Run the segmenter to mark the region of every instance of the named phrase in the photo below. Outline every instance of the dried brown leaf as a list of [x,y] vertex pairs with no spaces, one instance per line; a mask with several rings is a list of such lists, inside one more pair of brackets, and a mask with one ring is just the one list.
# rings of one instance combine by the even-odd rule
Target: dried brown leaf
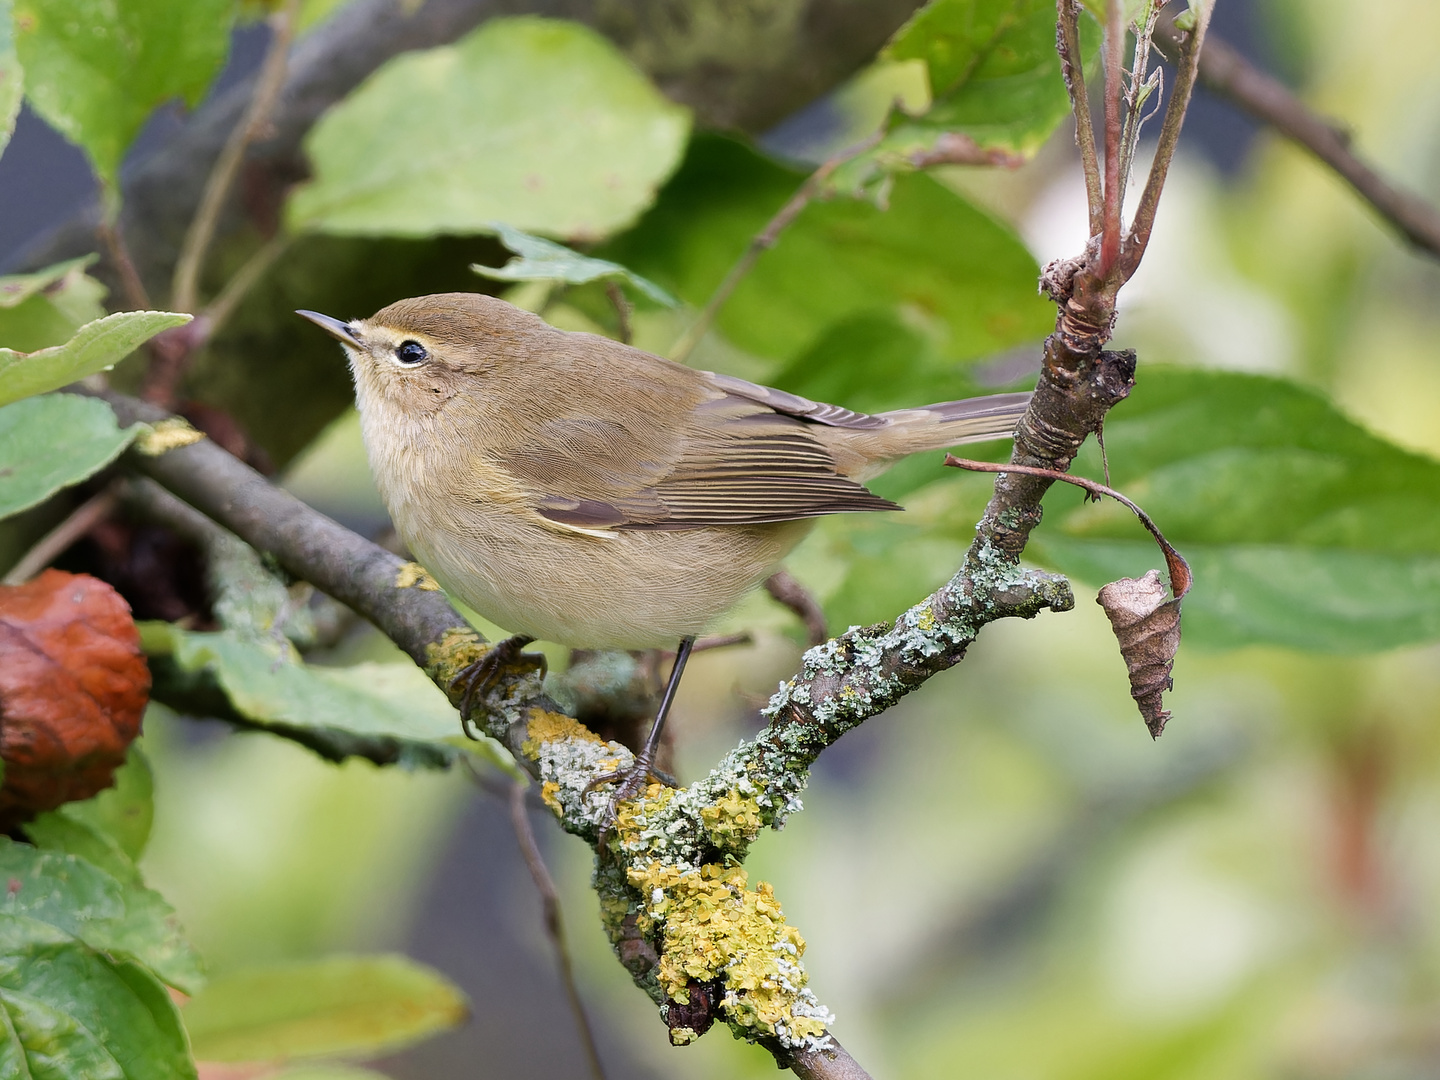
[[1166,602],[1166,591],[1157,570],[1151,570],[1141,579],[1124,578],[1103,587],[1096,598],[1109,618],[1127,666],[1132,694],[1152,736],[1158,738],[1171,715],[1162,706],[1162,694],[1173,687],[1171,673],[1181,637],[1179,596]]
[[68,801],[87,798],[112,783],[114,769],[124,762],[128,748],[138,733],[151,681],[128,604],[111,586],[95,578],[51,569],[25,585],[0,587],[0,754],[6,770],[0,793],[0,828],[6,828]]

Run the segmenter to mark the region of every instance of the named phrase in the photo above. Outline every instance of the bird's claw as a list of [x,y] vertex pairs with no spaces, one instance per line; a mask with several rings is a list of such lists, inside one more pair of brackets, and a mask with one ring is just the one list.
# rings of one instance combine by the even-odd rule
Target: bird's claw
[[494,686],[505,667],[523,662],[535,668],[543,678],[549,666],[543,653],[525,654],[522,649],[536,639],[525,635],[515,635],[496,643],[481,656],[458,672],[450,684],[452,691],[458,686],[464,686],[459,705],[462,727],[467,737],[477,739],[471,727],[470,709],[475,700],[488,692]]
[[585,788],[586,795],[605,785],[613,783],[617,784],[609,799],[600,822],[600,836],[603,843],[614,830],[620,804],[634,799],[643,794],[653,781],[674,787],[676,782],[668,775],[656,771],[651,763],[639,754],[629,768],[616,770],[602,775],[591,781]]

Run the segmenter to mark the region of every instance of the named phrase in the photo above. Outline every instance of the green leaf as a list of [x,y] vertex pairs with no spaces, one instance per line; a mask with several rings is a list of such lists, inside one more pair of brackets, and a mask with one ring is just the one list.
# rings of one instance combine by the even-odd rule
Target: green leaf
[[1028,156],[1036,150],[1071,110],[1055,45],[1057,8],[1048,0],[932,0],[898,31],[880,55],[888,61],[919,59],[927,64],[934,103],[920,124],[901,123],[888,143],[928,136],[924,129],[954,131],[970,136],[983,147],[997,147]]
[[471,267],[474,272],[486,278],[509,281],[550,281],[568,284],[581,284],[599,280],[618,278],[628,283],[657,303],[671,307],[678,306],[678,301],[659,286],[619,264],[582,255],[562,245],[530,235],[504,224],[493,223],[491,227],[507,248],[519,257],[511,259],[502,267],[494,268],[476,264]]
[[[140,858],[148,840],[153,818],[153,777],[147,760],[138,745],[131,745],[125,764],[115,772],[114,783],[90,799],[69,803],[38,818],[25,829],[41,847],[56,848],[84,857],[118,877],[123,876],[101,857],[94,857],[90,852],[105,853],[116,849],[123,857],[122,870]],[[72,839],[67,842],[44,843],[36,834],[36,828],[62,830]],[[78,850],[75,844],[84,844],[88,850]],[[87,834],[102,842],[85,839]]]
[[396,1049],[462,1023],[468,1017],[468,1004],[460,991],[434,970],[397,955],[335,956],[316,961],[251,969],[216,978],[184,1007],[183,1016],[197,1058],[213,1061],[281,1061],[299,1057],[344,1054],[371,1056]]
[[0,343],[16,351],[35,351],[67,342],[81,325],[104,318],[103,299],[107,291],[104,285],[84,272],[97,256],[90,255],[58,264],[34,273],[0,277]]
[[51,924],[18,914],[0,920],[0,1010],[35,1077],[135,1080],[193,1080],[196,1075],[179,1014],[163,985],[141,966],[106,956]]
[[[1440,637],[1440,463],[1387,443],[1351,422],[1316,392],[1282,380],[1223,372],[1146,368],[1132,397],[1107,419],[1105,432],[1114,485],[1141,504],[1191,563],[1197,579],[1184,604],[1186,641],[1225,647],[1265,642],[1309,650],[1346,652],[1382,649]],[[1096,584],[1160,565],[1158,553],[1124,511],[1110,503],[1083,508],[1075,495],[1055,490],[1047,500],[1046,527],[1036,534],[1034,551],[1063,570]],[[1093,459],[1085,471],[1099,475]]]
[[291,227],[349,234],[421,236],[488,231],[497,219],[527,231],[575,239],[598,239],[630,223],[654,198],[655,189],[679,161],[689,130],[688,111],[667,101],[609,42],[580,24],[524,17],[491,20],[452,46],[402,54],[381,67],[368,81],[322,118],[305,140],[316,180],[296,191],[287,208]]
[[[868,312],[887,314],[934,333],[939,353],[952,362],[972,359],[1043,337],[1053,324],[1053,307],[1036,296],[1037,264],[1013,232],[928,176],[910,175],[897,180],[888,211],[850,200],[812,203],[759,259],[719,314],[718,324],[726,338],[742,349],[778,360],[793,360],[807,350],[836,322]],[[801,184],[803,176],[769,162],[731,140],[697,137],[683,166],[639,226],[600,253],[655,279],[696,307],[702,306],[755,236]]]
[[0,156],[4,152],[13,131],[23,98],[23,71],[14,47],[12,11],[12,0],[0,0]]
[[114,460],[142,428],[138,425],[120,430],[113,412],[103,401],[66,394],[49,394],[0,407],[0,519],[43,502],[61,488],[80,482]]
[[303,732],[352,736],[393,748],[394,761],[410,766],[447,767],[464,751],[477,753],[510,770],[515,768],[507,753],[489,740],[473,741],[462,735],[457,711],[420,669],[408,664],[364,663],[338,669],[299,663],[288,644],[245,637],[232,632],[196,633],[158,622],[141,626],[146,652],[167,654],[182,672],[205,673],[215,679],[236,712],[254,724],[284,733]]
[[170,986],[192,993],[204,982],[199,959],[179,931],[173,911],[160,895],[134,881],[123,881],[75,855],[45,851],[0,836],[0,879],[9,882],[0,910],[7,918],[21,916],[48,924],[98,950],[142,964]]
[[0,347],[0,405],[63,387],[91,374],[111,368],[146,341],[165,330],[191,321],[191,315],[152,311],[133,311],[113,314],[85,324],[64,344],[27,353]]
[[235,8],[234,0],[15,0],[16,48],[26,71],[26,94],[37,113],[86,152],[99,179],[114,199],[121,159],[155,107],[178,97],[191,107],[199,102],[226,58]]

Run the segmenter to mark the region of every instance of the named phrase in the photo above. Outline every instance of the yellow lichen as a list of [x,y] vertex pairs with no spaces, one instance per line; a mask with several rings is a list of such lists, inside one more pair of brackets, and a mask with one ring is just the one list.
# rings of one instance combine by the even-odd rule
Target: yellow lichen
[[523,755],[533,758],[537,756],[544,743],[576,739],[592,742],[603,742],[600,738],[574,719],[565,715],[536,708],[530,711],[526,730],[527,736],[521,747]]
[[135,448],[141,454],[147,456],[159,456],[172,450],[195,443],[204,439],[205,435],[181,417],[169,417],[153,424],[135,440]]
[[641,893],[644,904],[637,921],[642,932],[661,931],[661,961],[656,973],[660,987],[671,1000],[685,1001],[690,981],[722,980],[722,1010],[730,1021],[759,1036],[783,1034],[790,1040],[823,1036],[825,1028],[823,1019],[793,1012],[807,981],[798,961],[806,946],[798,930],[787,924],[770,884],[762,882],[749,890],[747,873],[740,865],[708,865],[683,868],[657,861],[627,870],[629,883]]
[[763,826],[758,803],[754,798],[740,795],[738,791],[732,788],[712,805],[702,807],[700,811],[701,820],[719,847],[734,848],[748,843],[758,836]]
[[440,591],[441,587],[434,577],[423,567],[419,564],[414,562],[404,562],[397,572],[394,584],[394,588],[416,588],[428,591]]
[[563,816],[564,810],[557,797],[560,787],[558,783],[552,780],[545,780],[541,786],[541,801],[558,816]]
[[441,685],[447,685],[466,668],[485,654],[491,647],[473,630],[457,626],[446,630],[438,641],[427,646],[427,672]]

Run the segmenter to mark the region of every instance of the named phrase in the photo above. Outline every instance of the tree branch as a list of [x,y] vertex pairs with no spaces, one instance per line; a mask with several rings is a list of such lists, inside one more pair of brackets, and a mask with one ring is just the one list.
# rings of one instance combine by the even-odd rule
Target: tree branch
[[[1279,81],[1254,66],[1225,41],[1210,37],[1200,53],[1198,73],[1201,83],[1272,127],[1330,167],[1416,248],[1440,259],[1440,211],[1419,196],[1393,185],[1368,165],[1352,150],[1350,137],[1340,125],[1312,111]],[[1174,60],[1179,50],[1178,34],[1167,20],[1155,40],[1168,59]]]
[[1080,9],[1078,0],[1058,0],[1057,48],[1076,123],[1076,141],[1080,153],[1086,184],[1090,236],[1099,235],[1103,228],[1103,191],[1092,117],[1090,111],[1084,74],[1078,24]]

